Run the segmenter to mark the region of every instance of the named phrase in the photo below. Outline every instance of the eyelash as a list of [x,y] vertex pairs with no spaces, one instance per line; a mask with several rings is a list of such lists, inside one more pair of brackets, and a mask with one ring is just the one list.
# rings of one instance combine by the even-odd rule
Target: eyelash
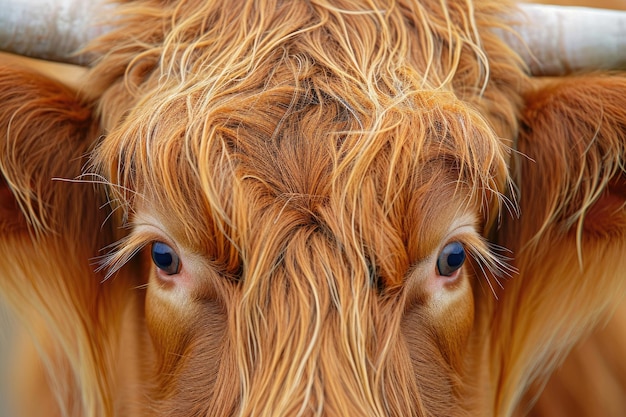
[[[105,271],[105,276],[104,280],[111,278],[114,274],[122,268],[146,247],[152,248],[155,242],[163,242],[161,235],[153,232],[144,230],[140,231],[135,231],[107,248],[111,251],[97,260],[98,266],[97,271]],[[172,247],[168,243],[167,247]]]

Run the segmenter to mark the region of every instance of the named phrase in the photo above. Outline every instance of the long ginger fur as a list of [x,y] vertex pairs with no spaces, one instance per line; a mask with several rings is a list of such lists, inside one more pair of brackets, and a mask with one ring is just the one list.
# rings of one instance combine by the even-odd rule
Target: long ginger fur
[[[0,225],[5,258],[0,264],[0,289],[26,324],[41,355],[46,383],[63,416],[151,415],[184,416],[509,416],[529,411],[549,375],[576,342],[606,317],[624,292],[620,274],[624,241],[623,145],[626,122],[626,79],[620,73],[587,75],[542,84],[530,79],[518,57],[498,39],[493,29],[506,30],[511,4],[498,1],[242,1],[128,1],[115,8],[114,29],[86,48],[96,59],[77,93],[30,70],[13,66],[0,67],[0,130],[7,133],[0,150]],[[453,288],[442,293],[428,287],[431,262],[453,225],[462,220],[462,232],[455,234],[470,256]],[[150,259],[150,244],[164,240],[180,253],[184,270],[174,279],[159,275]]]

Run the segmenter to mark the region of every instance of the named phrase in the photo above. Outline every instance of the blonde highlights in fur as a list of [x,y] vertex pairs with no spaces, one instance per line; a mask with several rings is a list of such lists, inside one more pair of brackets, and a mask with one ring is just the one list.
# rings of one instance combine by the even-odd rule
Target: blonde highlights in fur
[[[202,2],[182,1],[163,24],[172,26],[159,49],[160,63],[145,83],[132,88],[139,97],[134,109],[95,151],[94,169],[113,181],[113,197],[131,217],[136,206],[164,207],[172,218],[183,241],[204,255],[225,275],[238,281],[240,288],[225,304],[237,367],[220,371],[228,375],[237,374],[240,409],[237,415],[416,415],[460,413],[459,409],[424,404],[412,370],[400,368],[398,356],[409,360],[404,348],[393,345],[400,333],[400,316],[385,313],[404,301],[399,289],[411,265],[431,249],[413,245],[439,199],[458,199],[462,211],[479,205],[485,222],[496,213],[507,182],[506,151],[484,118],[455,98],[453,81],[462,73],[466,90],[474,85],[476,94],[484,93],[489,70],[478,36],[473,7],[462,3],[450,9],[439,3],[427,4],[404,2],[381,4],[307,2],[296,5],[286,2]],[[116,270],[146,242],[131,236],[107,262]],[[481,240],[472,245],[480,264],[497,269],[498,261]],[[214,392],[227,392],[228,380],[218,376]],[[467,13],[464,27],[457,26],[451,15]],[[426,375],[420,385],[438,386]],[[237,407],[220,403],[220,413]],[[373,289],[387,288],[381,300]],[[130,67],[140,67],[142,60],[134,58]],[[441,388],[451,396],[454,388]]]
[[[59,404],[58,414],[65,416],[161,415],[178,416],[511,416],[581,335],[614,303],[610,290],[619,287],[609,258],[622,250],[623,168],[623,87],[617,76],[582,77],[590,84],[560,81],[535,89],[518,58],[496,35],[495,29],[506,30],[507,1],[357,0],[128,0],[113,8],[112,30],[86,48],[96,57],[78,94],[35,72],[0,66],[0,129],[7,134],[0,148],[0,243],[9,260],[0,260],[1,288],[29,325],[45,368],[36,379]],[[592,248],[593,268],[580,270],[570,263],[584,248]],[[458,251],[454,271],[445,270],[449,247]],[[568,306],[553,302],[563,292]],[[595,270],[601,275],[598,286],[590,278]],[[592,107],[584,104],[600,88]],[[29,265],[31,252],[42,258]]]

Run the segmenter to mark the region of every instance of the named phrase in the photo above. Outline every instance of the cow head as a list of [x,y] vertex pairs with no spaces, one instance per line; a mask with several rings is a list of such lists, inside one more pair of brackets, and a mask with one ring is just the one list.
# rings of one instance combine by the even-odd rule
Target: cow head
[[[626,112],[610,105],[626,87],[624,76],[581,78],[592,88],[584,94],[580,82],[537,88],[520,59],[499,35],[510,9],[497,2],[402,2],[372,5],[353,2],[136,2],[116,6],[110,29],[87,49],[95,60],[76,93],[24,68],[0,70],[0,98],[10,98],[0,114],[0,125],[6,132],[0,163],[5,180],[3,204],[6,239],[0,240],[12,258],[1,264],[5,290],[15,305],[47,305],[24,315],[43,327],[43,357],[63,412],[70,415],[153,413],[157,415],[323,416],[414,416],[510,415],[531,385],[545,376],[539,370],[559,357],[600,317],[620,288],[614,275],[605,273],[588,308],[551,321],[556,305],[537,296],[541,288],[584,300],[573,288],[590,277],[563,260],[547,263],[545,248],[559,242],[563,256],[577,257],[576,225],[587,228],[595,251],[609,256],[622,250],[623,229],[609,233],[615,223],[623,225],[621,172]],[[584,103],[602,87],[596,109]],[[593,210],[610,213],[614,222],[599,221]],[[107,244],[109,249],[95,267],[92,261]],[[28,250],[39,260],[25,267]],[[498,245],[515,250],[516,263]],[[554,176],[540,185],[545,172]],[[53,148],[42,153],[42,141]],[[565,155],[549,159],[553,150]]]

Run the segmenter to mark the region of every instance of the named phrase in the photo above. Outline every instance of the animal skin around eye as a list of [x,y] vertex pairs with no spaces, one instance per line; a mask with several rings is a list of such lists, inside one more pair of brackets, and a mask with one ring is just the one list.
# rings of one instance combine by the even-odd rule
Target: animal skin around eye
[[185,304],[184,300],[190,298],[197,298],[216,299],[216,284],[224,282],[222,270],[211,260],[211,256],[195,246],[181,234],[175,223],[168,219],[159,211],[143,206],[136,214],[133,220],[132,244],[124,251],[133,253],[134,248],[145,248],[145,258],[151,268],[153,279],[151,286],[160,288],[162,297],[170,298],[180,305]]
[[463,267],[472,253],[477,252],[488,258],[483,252],[488,252],[486,248],[482,247],[474,225],[474,215],[467,214],[456,218],[450,217],[441,222],[449,225],[447,232],[431,239],[433,243],[422,257],[414,263],[413,268],[407,276],[405,282],[405,290],[410,304],[416,301],[420,304],[424,303],[428,304],[433,303],[439,306],[438,309],[465,296],[465,292],[469,287]]

